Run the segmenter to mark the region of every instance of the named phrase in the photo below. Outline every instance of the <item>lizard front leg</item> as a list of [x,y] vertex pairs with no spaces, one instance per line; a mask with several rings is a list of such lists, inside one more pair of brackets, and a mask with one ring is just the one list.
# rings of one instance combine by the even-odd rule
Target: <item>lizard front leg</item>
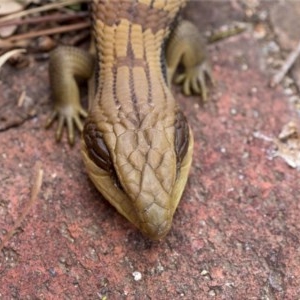
[[[208,60],[204,41],[197,28],[197,27],[190,22],[184,20],[179,23],[172,32],[166,47],[166,56],[167,70],[169,86],[173,78],[176,84],[183,84],[183,91],[185,95],[189,95],[192,93],[201,94],[203,101],[207,101],[207,78],[213,83],[212,71]],[[176,71],[179,65],[182,65],[184,69],[183,73],[176,74]]]
[[67,125],[69,144],[74,145],[75,133],[74,124],[81,132],[83,128],[81,117],[85,118],[87,113],[80,103],[80,94],[77,79],[84,79],[86,80],[92,77],[94,70],[94,57],[89,53],[75,47],[61,46],[56,49],[51,53],[49,65],[49,74],[51,87],[54,100],[54,106],[52,114],[47,118],[46,127],[49,127],[58,117],[58,124],[56,132],[56,140],[60,142],[64,126]]

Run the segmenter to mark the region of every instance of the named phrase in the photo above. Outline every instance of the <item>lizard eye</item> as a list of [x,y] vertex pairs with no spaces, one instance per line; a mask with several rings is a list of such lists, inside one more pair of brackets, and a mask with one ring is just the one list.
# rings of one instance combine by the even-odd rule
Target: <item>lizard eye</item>
[[83,132],[83,138],[85,142],[89,158],[100,168],[104,170],[109,173],[116,186],[120,189],[122,189],[120,182],[118,178],[108,150],[104,140],[102,132],[98,130],[98,129],[95,123],[91,121],[86,121]]
[[174,123],[175,131],[175,149],[177,161],[176,168],[177,176],[179,175],[181,164],[187,152],[189,143],[189,126],[187,122],[186,118],[182,112],[183,111],[179,111],[176,113],[175,124]]

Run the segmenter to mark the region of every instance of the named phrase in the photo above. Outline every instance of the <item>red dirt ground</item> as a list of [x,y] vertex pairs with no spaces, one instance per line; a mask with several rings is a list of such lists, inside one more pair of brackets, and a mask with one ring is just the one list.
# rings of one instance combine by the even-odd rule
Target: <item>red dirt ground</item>
[[[174,218],[172,230],[164,241],[154,243],[144,237],[102,198],[87,177],[80,155],[80,145],[70,148],[65,138],[58,146],[54,140],[54,129],[44,130],[43,126],[50,108],[47,62],[31,62],[29,67],[18,71],[7,65],[1,70],[0,93],[1,124],[0,141],[0,237],[3,241],[29,203],[35,161],[41,161],[44,172],[43,183],[38,198],[13,236],[6,242],[0,254],[0,299],[298,299],[300,292],[300,269],[299,236],[300,226],[299,171],[291,168],[280,158],[270,159],[273,144],[257,137],[257,133],[271,137],[277,136],[283,127],[295,114],[281,86],[271,90],[268,84],[270,78],[261,40],[256,39],[253,29],[240,34],[209,46],[216,86],[212,89],[209,102],[201,106],[198,97],[184,97],[176,87],[174,91],[193,129],[195,140],[194,159],[187,187]],[[191,2],[185,15],[200,27],[218,26],[230,20],[242,20],[245,14],[225,1],[224,5],[213,2]],[[17,98],[26,89],[25,107],[17,108]]]

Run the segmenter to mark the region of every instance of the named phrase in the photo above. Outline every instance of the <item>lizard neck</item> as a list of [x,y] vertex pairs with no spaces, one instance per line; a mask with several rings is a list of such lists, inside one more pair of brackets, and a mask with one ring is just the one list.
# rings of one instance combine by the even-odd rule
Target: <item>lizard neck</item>
[[99,64],[102,80],[114,69],[126,66],[134,67],[132,66],[146,67],[147,62],[150,69],[154,69],[161,70],[161,53],[164,42],[170,32],[170,28],[180,10],[185,4],[187,0],[93,0],[92,4],[94,36],[96,41],[96,47],[99,60]]
[[179,11],[185,5],[186,0],[108,0],[94,0],[92,5],[93,13],[93,26],[99,65],[98,87],[94,104],[101,107],[101,113],[109,112],[111,116],[116,116],[123,112],[125,116],[134,112],[141,112],[141,119],[151,111],[155,105],[159,109],[172,111],[175,104],[167,85],[162,58],[163,45],[170,31],[171,25]]

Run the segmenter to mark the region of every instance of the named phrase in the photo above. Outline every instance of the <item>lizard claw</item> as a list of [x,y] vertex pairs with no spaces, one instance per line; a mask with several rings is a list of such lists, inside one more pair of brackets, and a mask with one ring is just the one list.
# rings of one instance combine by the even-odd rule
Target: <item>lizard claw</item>
[[188,96],[193,93],[197,94],[201,94],[201,96],[204,102],[207,101],[207,78],[214,86],[214,82],[210,65],[206,60],[200,64],[186,69],[184,73],[178,74],[175,78],[175,84],[183,84],[183,93]]
[[83,123],[80,117],[84,118],[87,117],[87,112],[81,107],[68,106],[66,107],[55,107],[54,110],[47,119],[46,122],[45,127],[48,128],[53,124],[56,119],[58,119],[58,123],[56,133],[56,141],[59,142],[62,136],[64,126],[68,127],[67,128],[68,136],[68,140],[70,145],[74,145],[75,137],[75,128],[77,128],[81,133],[83,129]]

